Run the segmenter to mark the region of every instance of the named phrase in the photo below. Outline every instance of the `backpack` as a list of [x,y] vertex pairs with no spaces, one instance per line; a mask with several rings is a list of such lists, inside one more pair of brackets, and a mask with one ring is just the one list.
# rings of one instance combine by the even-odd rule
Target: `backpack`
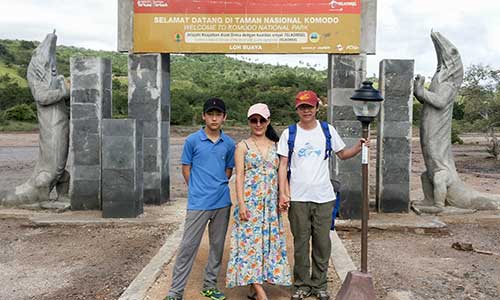
[[[291,172],[291,159],[294,149],[295,141],[297,130],[297,124],[293,124],[288,127],[289,133],[288,142],[287,140],[288,148],[288,154],[287,177],[288,181],[290,180]],[[330,157],[332,152],[331,139],[332,137],[329,129],[328,122],[324,121],[320,121],[321,128],[324,134],[326,140],[325,147],[325,155],[324,160],[326,160]],[[336,199],[334,209],[332,213],[332,221],[331,230],[334,230],[335,220],[336,216],[337,216],[340,204],[340,181],[336,180],[331,180],[333,186],[336,193]]]

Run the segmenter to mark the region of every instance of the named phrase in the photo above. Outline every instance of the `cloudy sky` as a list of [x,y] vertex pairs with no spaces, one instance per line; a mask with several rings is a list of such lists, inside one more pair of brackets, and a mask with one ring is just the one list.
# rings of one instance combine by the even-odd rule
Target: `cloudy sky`
[[[383,59],[415,59],[416,72],[430,77],[434,71],[436,63],[434,50],[429,35],[431,29],[440,32],[450,39],[459,49],[465,66],[473,64],[485,64],[500,69],[500,1],[488,0],[378,0],[377,55],[368,57],[368,76],[378,73],[378,62]],[[0,0],[0,39],[13,39],[42,40],[46,34],[56,28],[59,38],[58,44],[70,45],[94,49],[116,50],[117,14],[117,0],[81,0],[73,1],[51,0]],[[327,65],[326,55],[258,55],[250,59],[271,63],[278,61],[282,64],[297,65],[301,62],[324,69]]]

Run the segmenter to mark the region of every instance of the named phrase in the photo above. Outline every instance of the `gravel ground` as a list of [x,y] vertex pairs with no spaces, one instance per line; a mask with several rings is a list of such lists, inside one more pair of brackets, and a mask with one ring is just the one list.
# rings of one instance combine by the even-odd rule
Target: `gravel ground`
[[[113,225],[61,226],[37,227],[22,217],[0,217],[0,283],[0,299],[116,299],[155,254],[166,238],[175,228],[175,224],[117,226]],[[500,300],[500,260],[499,256],[458,251],[450,247],[453,242],[469,242],[479,249],[500,253],[500,225],[498,212],[492,212],[486,216],[478,213],[466,216],[440,217],[449,224],[449,234],[423,235],[377,231],[371,231],[369,239],[369,268],[373,275],[378,298],[383,299],[388,292],[394,290],[407,290],[413,292],[415,299],[471,300],[475,299]],[[26,180],[32,172],[37,155],[37,134],[0,134],[0,196]],[[481,191],[500,194],[500,162],[486,157],[480,138],[467,137],[465,145],[454,146],[457,167],[465,183]],[[171,142],[171,193],[173,200],[186,197],[186,187],[180,175],[179,159],[184,136],[196,129],[173,127]],[[418,143],[418,139],[414,139],[412,163],[412,196],[414,201],[422,197],[419,177],[424,168]],[[341,236],[355,263],[359,263],[359,234],[354,232],[340,232]],[[145,214],[150,217],[163,216],[169,207],[148,207]],[[229,131],[238,140],[245,136],[246,130]],[[329,275],[335,291],[338,287],[334,274]],[[5,215],[6,210],[2,209],[0,213]]]
[[[0,299],[10,300],[27,299],[47,300],[92,299],[116,299],[157,252],[171,232],[177,228],[176,223],[141,224],[121,226],[110,224],[91,224],[84,226],[55,226],[41,227],[35,225],[27,219],[33,215],[63,217],[73,212],[58,214],[49,211],[41,212],[4,209],[0,209],[0,287]],[[0,197],[26,180],[34,169],[38,153],[38,134],[0,134]],[[142,218],[146,221],[165,215],[168,206],[146,206]],[[172,195],[175,199],[186,196],[185,186],[182,182],[180,176],[172,176]],[[173,159],[177,158],[183,139],[172,139]],[[83,212],[78,215],[93,219],[99,219],[100,214],[96,212]],[[170,170],[175,174],[180,173],[175,165]]]
[[[455,242],[463,242],[472,243],[475,248],[484,250],[500,252],[500,224],[489,224],[465,223],[449,225],[449,234],[443,235],[421,235],[408,233],[378,232],[371,231],[369,235],[369,254],[368,267],[373,277],[378,299],[384,299],[387,293],[394,290],[409,290],[419,299],[426,300],[496,300],[500,299],[500,256],[482,254],[455,250],[450,246]],[[360,233],[341,233],[344,245],[359,268],[360,252],[359,243]]]
[[[378,299],[384,299],[390,291],[410,291],[413,295],[413,300],[500,300],[500,210],[492,212],[477,212],[473,214],[454,216],[438,216],[440,220],[448,224],[448,233],[426,235],[373,230],[369,231],[368,268],[372,274]],[[468,186],[482,192],[496,194],[500,194],[500,162],[488,156],[485,150],[484,139],[468,135],[465,139],[466,144],[452,146],[459,175]],[[419,175],[425,170],[418,139],[414,139],[412,147],[412,175],[411,180],[412,200],[423,199]],[[360,268],[360,233],[352,232],[338,232],[356,265]],[[455,250],[451,247],[454,242],[471,243],[474,248],[497,253],[499,255],[489,255]]]
[[2,266],[0,272],[0,299],[38,299],[42,300],[69,299],[117,299],[121,293],[156,253],[166,237],[176,227],[168,224],[152,226],[137,226],[117,227],[109,225],[38,227],[19,219],[5,219],[0,221],[0,262]]

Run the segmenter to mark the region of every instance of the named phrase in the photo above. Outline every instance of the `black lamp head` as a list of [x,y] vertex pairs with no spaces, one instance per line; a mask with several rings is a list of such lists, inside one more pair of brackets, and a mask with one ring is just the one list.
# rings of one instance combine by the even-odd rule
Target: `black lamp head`
[[365,81],[362,83],[362,87],[356,90],[353,95],[350,99],[353,100],[353,106],[354,112],[358,120],[362,122],[365,125],[369,124],[376,116],[378,114],[383,97],[381,96],[379,91],[373,88],[373,83],[369,81]]
[[355,90],[354,94],[353,95],[350,99],[356,101],[379,101],[379,102],[384,100],[379,91],[379,90],[373,88],[373,83],[370,81],[364,81],[362,84],[361,88]]

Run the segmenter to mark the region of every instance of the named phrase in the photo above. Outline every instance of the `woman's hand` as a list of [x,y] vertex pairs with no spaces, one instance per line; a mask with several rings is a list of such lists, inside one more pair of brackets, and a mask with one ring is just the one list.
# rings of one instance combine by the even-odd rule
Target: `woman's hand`
[[282,213],[283,212],[287,211],[290,205],[290,198],[288,195],[280,194],[279,199],[279,209]]
[[249,220],[251,216],[249,211],[244,203],[239,203],[239,216],[240,220],[244,221],[248,221]]

